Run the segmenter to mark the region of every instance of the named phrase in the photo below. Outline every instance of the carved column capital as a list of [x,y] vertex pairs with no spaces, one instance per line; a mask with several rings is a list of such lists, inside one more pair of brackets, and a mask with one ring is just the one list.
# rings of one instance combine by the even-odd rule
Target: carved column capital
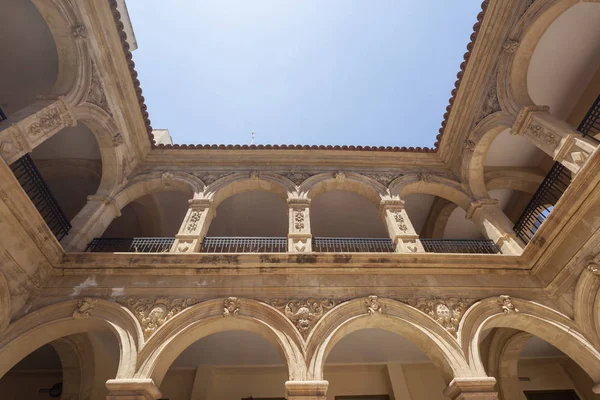
[[472,377],[467,378],[454,378],[442,393],[452,400],[498,400],[498,394],[496,388],[496,379],[492,377]]
[[472,219],[475,214],[478,210],[482,209],[485,207],[499,207],[499,203],[498,200],[494,199],[481,199],[471,203],[471,204],[468,210],[467,210],[465,218],[470,220],[471,219]]
[[209,228],[212,219],[217,215],[211,199],[193,199],[189,201],[189,207],[181,226],[176,236],[176,240],[171,248],[171,252],[183,253],[198,252],[201,244]]
[[328,381],[288,381],[285,383],[286,391],[286,398],[289,400],[326,400],[326,394],[328,386]]
[[106,382],[106,386],[109,391],[107,398],[107,400],[156,400],[163,396],[162,394],[152,379],[135,379],[111,379]]
[[526,106],[521,109],[517,115],[515,121],[511,130],[511,134],[516,135],[521,135],[525,133],[529,128],[532,122],[533,113],[538,112],[549,112],[549,106],[537,106],[533,105],[531,106]]

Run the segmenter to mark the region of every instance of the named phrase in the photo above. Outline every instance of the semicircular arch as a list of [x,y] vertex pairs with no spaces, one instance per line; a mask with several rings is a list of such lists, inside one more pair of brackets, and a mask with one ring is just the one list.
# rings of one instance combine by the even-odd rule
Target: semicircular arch
[[427,194],[443,198],[459,206],[467,212],[472,202],[471,197],[465,193],[460,183],[449,179],[427,174],[411,174],[399,178],[393,181],[390,186],[390,192],[393,197],[398,197],[401,199],[409,195],[416,194]]
[[253,191],[264,191],[272,193],[280,197],[285,201],[291,193],[295,192],[296,186],[288,179],[276,174],[262,173],[251,176],[248,174],[238,173],[226,176],[214,182],[207,186],[205,191],[204,196],[213,200],[215,207],[218,207],[224,200],[241,193]]
[[352,192],[368,199],[377,207],[379,207],[382,199],[388,195],[388,189],[382,184],[373,179],[358,173],[339,173],[335,174],[327,173],[322,173],[309,178],[302,183],[299,189],[300,196],[313,199],[326,192],[335,191],[343,191]]

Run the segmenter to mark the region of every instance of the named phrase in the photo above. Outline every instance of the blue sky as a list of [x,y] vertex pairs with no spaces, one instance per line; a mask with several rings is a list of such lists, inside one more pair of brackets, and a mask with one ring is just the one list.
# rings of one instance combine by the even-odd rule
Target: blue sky
[[127,4],[139,47],[133,54],[153,128],[168,128],[176,144],[250,144],[251,130],[256,132],[255,144],[322,144],[396,146],[433,146],[481,2],[476,0],[170,0],[128,0]]

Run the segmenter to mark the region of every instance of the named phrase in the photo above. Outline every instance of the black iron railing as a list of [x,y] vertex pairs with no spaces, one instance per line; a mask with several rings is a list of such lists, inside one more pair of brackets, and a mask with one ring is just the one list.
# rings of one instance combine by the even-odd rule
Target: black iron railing
[[168,252],[175,241],[175,238],[169,237],[137,237],[135,238],[95,238],[87,247],[85,251],[88,252],[134,252],[155,253]]
[[0,122],[1,122],[7,119],[7,117],[5,113],[3,111],[1,107],[0,109]]
[[15,176],[50,229],[54,234],[59,241],[68,233],[71,228],[71,224],[64,214],[42,177],[30,156],[27,154],[17,160],[10,166]]
[[315,252],[394,252],[395,248],[391,239],[367,238],[343,238],[321,237],[315,237],[312,241],[312,250]]
[[480,254],[500,254],[501,252],[498,246],[491,240],[452,239],[420,239],[425,251],[433,253],[457,253]]
[[600,143],[600,141],[593,136],[600,134],[600,95],[599,95],[589,110],[577,129],[580,132],[585,136],[593,140],[598,143]]
[[200,247],[200,252],[209,253],[264,253],[287,252],[287,238],[283,237],[206,237]]
[[570,173],[568,169],[558,162],[556,162],[535,193],[516,223],[514,229],[518,237],[522,239],[525,243],[529,242],[547,217],[556,203],[570,184]]

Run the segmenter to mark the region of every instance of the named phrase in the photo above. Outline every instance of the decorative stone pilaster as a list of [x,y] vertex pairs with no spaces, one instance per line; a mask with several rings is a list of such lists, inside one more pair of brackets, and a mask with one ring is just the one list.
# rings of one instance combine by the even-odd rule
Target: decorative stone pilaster
[[478,378],[475,377],[471,378],[456,378],[452,380],[443,393],[452,400],[498,400],[498,394],[496,388],[496,379],[492,377],[484,377]]
[[580,170],[598,145],[590,139],[585,137],[575,129],[565,122],[553,116],[548,112],[549,108],[545,106],[530,106],[528,107],[523,107],[517,116],[511,132],[514,135],[523,135],[533,142],[539,148],[569,169],[571,172],[576,173]]
[[105,400],[158,400],[162,395],[160,391],[153,381],[152,379],[111,379],[106,382],[106,386],[109,392]]
[[210,224],[216,213],[211,200],[205,199],[193,199],[189,201],[190,206],[187,212],[179,231],[176,236],[176,239],[171,249],[171,252],[183,253],[198,252],[201,244],[208,231]]
[[57,100],[40,100],[20,111],[16,114],[10,115],[8,120],[0,123],[0,154],[9,165],[63,129],[68,126],[75,126],[77,122],[68,105],[61,97]]
[[416,233],[404,208],[404,202],[400,200],[383,200],[380,205],[380,216],[385,221],[390,237],[393,241],[397,252],[404,253],[409,253],[424,252],[423,246],[420,242],[419,237]]
[[286,391],[286,398],[289,400],[326,400],[326,394],[328,386],[328,381],[288,381],[285,383]]
[[310,199],[303,199],[291,198],[287,200],[289,213],[288,246],[288,252],[293,253],[306,253],[312,251],[312,237],[310,225]]
[[63,238],[61,242],[66,251],[73,252],[84,251],[86,246],[95,238],[101,236],[115,218],[119,217],[121,214],[120,210],[114,202],[112,197],[97,195],[91,195],[87,197],[87,203],[71,221],[72,227],[68,235]]
[[501,250],[503,254],[509,254],[518,255],[522,253],[523,249],[523,243],[517,237],[513,229],[513,224],[500,208],[496,199],[481,199],[471,204],[469,209],[466,214],[466,218],[474,222],[485,236],[496,243]]

